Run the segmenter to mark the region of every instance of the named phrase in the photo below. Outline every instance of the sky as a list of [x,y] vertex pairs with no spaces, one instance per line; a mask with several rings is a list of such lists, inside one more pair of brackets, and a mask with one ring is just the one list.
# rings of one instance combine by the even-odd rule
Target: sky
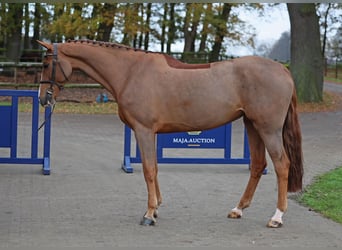
[[277,40],[284,31],[290,31],[290,23],[287,8],[285,4],[280,4],[279,6],[275,6],[266,11],[265,16],[259,16],[256,11],[252,12],[240,12],[240,18],[245,21],[251,24],[255,27],[257,31],[257,35],[258,39],[263,40]]
[[[272,45],[280,38],[282,33],[290,30],[290,22],[286,4],[281,4],[265,11],[264,16],[260,16],[256,11],[241,11],[239,14],[240,19],[248,23],[254,27],[256,32],[256,36],[255,40],[256,44],[256,47],[262,43],[266,43]],[[254,52],[252,48],[247,48],[241,47],[236,53],[240,56],[247,54],[253,54]]]

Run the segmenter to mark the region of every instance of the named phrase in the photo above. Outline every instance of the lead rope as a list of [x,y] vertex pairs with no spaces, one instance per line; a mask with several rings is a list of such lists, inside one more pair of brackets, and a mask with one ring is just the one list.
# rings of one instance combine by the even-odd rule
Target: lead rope
[[45,119],[43,123],[42,123],[38,129],[38,133],[42,127],[45,126],[46,122],[49,120],[51,120],[52,115],[55,108],[55,104],[53,104],[52,109],[48,117],[46,118]]

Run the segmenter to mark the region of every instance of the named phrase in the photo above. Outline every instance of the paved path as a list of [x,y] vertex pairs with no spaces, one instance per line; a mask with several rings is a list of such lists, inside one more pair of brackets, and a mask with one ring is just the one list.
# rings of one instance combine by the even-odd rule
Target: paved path
[[[51,176],[42,176],[40,166],[0,165],[0,247],[71,246],[91,247],[108,246],[252,246],[315,247],[342,246],[342,225],[333,222],[301,206],[291,198],[289,202],[289,209],[284,218],[284,226],[277,230],[265,228],[265,224],[273,213],[276,205],[276,180],[273,167],[269,165],[269,174],[262,178],[252,205],[240,220],[231,220],[226,218],[227,213],[238,201],[245,187],[249,173],[246,166],[212,165],[160,165],[160,181],[164,202],[161,208],[157,226],[153,227],[143,227],[137,224],[145,211],[146,201],[146,189],[140,165],[135,165],[135,172],[127,175],[120,169],[123,155],[123,125],[115,115],[65,115],[55,114],[53,119]],[[305,160],[305,183],[307,184],[317,175],[342,164],[342,111],[326,113],[307,113],[300,116],[303,133],[303,145]],[[23,115],[24,126],[27,118]]]
[[338,84],[330,82],[325,82],[324,85],[324,90],[327,90],[339,93],[342,93],[342,84]]

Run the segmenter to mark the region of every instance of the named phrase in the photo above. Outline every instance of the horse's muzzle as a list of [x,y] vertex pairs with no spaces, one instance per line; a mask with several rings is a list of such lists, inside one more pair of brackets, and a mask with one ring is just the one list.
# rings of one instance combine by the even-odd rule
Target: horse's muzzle
[[53,91],[52,89],[48,89],[47,88],[46,93],[44,97],[39,97],[40,104],[44,107],[49,106],[53,106],[55,104],[55,100],[53,96]]

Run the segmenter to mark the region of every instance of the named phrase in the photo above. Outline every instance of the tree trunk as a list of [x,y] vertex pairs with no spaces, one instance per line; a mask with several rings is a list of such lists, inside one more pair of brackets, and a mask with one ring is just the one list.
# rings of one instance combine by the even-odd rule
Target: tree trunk
[[124,23],[122,44],[128,45],[134,47],[136,47],[137,43],[137,30],[139,25],[138,21],[139,11],[139,3],[126,3],[124,13]]
[[168,7],[168,3],[164,3],[163,8],[164,6],[163,13],[163,18],[161,26],[161,40],[160,38],[161,44],[161,52],[164,52],[165,42],[166,27],[167,21],[168,23],[167,19]]
[[29,9],[29,5],[27,2],[24,6],[25,14],[23,20],[24,18],[24,35],[23,48],[26,49],[30,49],[30,38],[29,34],[30,30],[30,22]]
[[41,14],[41,4],[39,3],[35,3],[34,21],[33,34],[33,38],[31,42],[33,50],[34,49],[39,49],[40,47],[40,45],[35,41],[40,39]]
[[152,11],[152,3],[148,3],[147,5],[146,14],[145,29],[144,46],[144,50],[148,50],[149,46],[150,32],[150,22]]
[[329,12],[332,6],[332,3],[328,3],[328,6],[324,15],[324,19],[323,26],[324,30],[323,34],[322,49],[322,57],[325,58],[325,53],[326,45],[327,35],[328,23],[327,23]]
[[168,29],[168,35],[167,44],[166,53],[170,54],[171,52],[171,45],[174,41],[176,32],[175,17],[175,3],[170,3],[170,21]]
[[[65,3],[58,3],[54,4],[53,20],[53,24],[54,23],[62,16],[65,11],[68,11],[67,4]],[[58,33],[53,33],[49,34],[51,42],[62,42],[63,40],[63,34],[60,32],[56,32]]]
[[203,25],[201,33],[201,39],[199,48],[199,52],[204,52],[206,49],[206,44],[208,35],[209,25],[209,21],[208,14],[209,16],[212,12],[212,3],[208,3],[205,12],[205,17],[203,23]]
[[133,6],[133,10],[132,17],[130,17],[131,21],[129,22],[133,24],[133,28],[131,34],[132,32],[132,43],[134,48],[138,48],[139,47],[138,34],[137,32],[139,28],[139,21],[137,17],[139,16],[139,10],[142,3],[134,3]]
[[13,4],[9,4],[8,7],[9,23],[12,23],[13,25],[9,31],[8,31],[6,51],[6,56],[9,60],[17,62],[19,59],[21,49],[22,31],[23,9],[24,5],[22,4],[17,3]]
[[98,29],[97,40],[106,41],[107,43],[110,39],[111,32],[114,26],[114,16],[117,8],[117,4],[115,4],[105,3],[103,7],[101,8],[100,13],[95,13],[101,15],[102,15],[103,19],[102,20],[99,24]]
[[183,32],[184,30],[184,47],[183,52],[195,52],[195,43],[197,32],[198,26],[199,26],[202,4],[196,3],[187,3],[186,6],[186,14],[185,18]]
[[0,6],[0,17],[3,17],[1,18],[0,19],[0,47],[3,48],[5,47],[6,37],[7,35],[6,30],[7,25],[8,27],[8,22],[6,22],[7,10],[7,5],[9,5],[5,3],[1,3]]
[[319,19],[316,13],[315,3],[301,4],[293,4],[288,3],[287,5],[291,24],[291,58],[290,69],[294,79],[298,97],[300,102],[317,102],[322,101],[323,95],[323,62],[320,38],[319,25]]
[[227,26],[226,24],[228,20],[232,6],[232,4],[228,3],[224,3],[222,12],[218,17],[221,22],[217,24],[216,29],[216,33],[214,45],[213,44],[212,50],[209,57],[209,62],[214,62],[219,60],[219,55],[224,37],[227,33]]

